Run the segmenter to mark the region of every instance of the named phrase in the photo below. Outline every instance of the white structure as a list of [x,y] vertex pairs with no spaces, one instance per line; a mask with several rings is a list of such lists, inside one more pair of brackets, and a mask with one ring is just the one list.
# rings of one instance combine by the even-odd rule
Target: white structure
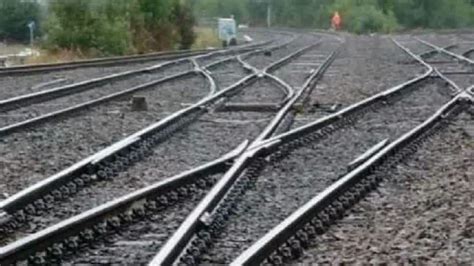
[[235,43],[236,45],[237,35],[237,30],[236,21],[232,18],[219,18],[218,21],[218,27],[219,39],[223,41],[227,45]]

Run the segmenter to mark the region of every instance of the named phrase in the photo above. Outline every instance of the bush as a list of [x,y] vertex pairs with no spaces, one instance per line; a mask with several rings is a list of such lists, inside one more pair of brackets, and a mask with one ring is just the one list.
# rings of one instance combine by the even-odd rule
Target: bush
[[283,26],[329,28],[331,17],[335,11],[340,11],[346,30],[362,33],[376,31],[389,32],[401,26],[407,28],[453,28],[474,26],[474,0],[290,0],[195,0],[195,11],[199,16],[214,17],[221,17],[228,16],[233,13],[237,15],[237,18],[248,20],[252,25],[266,25],[267,4],[271,3],[272,9],[272,20],[274,25]]
[[377,9],[373,6],[361,6],[355,8],[351,11],[349,16],[347,20],[346,26],[348,30],[358,34],[378,32],[382,32],[387,33],[394,31],[398,26],[396,20],[393,15],[389,14],[385,14],[380,10]]
[[385,5],[378,5],[382,2],[374,0],[337,0],[332,6],[331,10],[337,10],[341,13],[343,20],[343,28],[347,30],[358,34],[376,32],[382,32],[387,33],[393,31],[398,28],[398,24],[394,15]]
[[190,49],[196,39],[196,36],[194,30],[195,20],[190,6],[182,3],[176,2],[173,9],[173,14],[174,22],[177,27],[179,33],[180,39],[179,41],[180,45],[180,49]]
[[107,55],[111,54],[120,55],[134,52],[142,53],[173,48],[179,42],[181,48],[189,48],[195,40],[193,31],[194,19],[190,8],[183,2],[179,0],[104,0],[100,1],[84,0],[56,0],[51,3],[49,19],[47,29],[48,36],[47,47],[51,49],[62,48],[60,49],[77,50],[94,55]]
[[0,39],[10,39],[20,41],[28,41],[30,37],[29,36],[29,31],[27,27],[28,23],[34,20],[37,24],[36,35],[40,33],[39,29],[40,15],[40,8],[37,2],[29,1],[6,0],[0,0]]

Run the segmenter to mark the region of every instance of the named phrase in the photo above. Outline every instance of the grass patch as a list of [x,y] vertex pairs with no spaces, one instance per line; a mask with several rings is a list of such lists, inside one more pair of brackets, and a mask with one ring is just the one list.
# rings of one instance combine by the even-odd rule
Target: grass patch
[[72,50],[68,50],[62,49],[64,50],[52,51],[44,50],[40,50],[40,55],[36,56],[28,57],[25,62],[27,64],[31,64],[54,63],[58,63],[74,61],[90,58],[92,58],[91,57]]
[[[97,55],[91,54],[84,54],[77,50],[60,49],[53,51],[36,47],[34,48],[40,52],[40,55],[27,57],[24,62],[10,62],[15,65],[22,64],[32,64],[55,63],[67,62],[88,59],[97,57]],[[192,49],[206,49],[210,47],[220,48],[222,44],[218,37],[217,29],[215,29],[208,27],[195,27],[196,39],[194,45],[193,43]],[[5,54],[16,54],[29,47],[30,46],[16,44],[8,45],[0,44],[0,55]]]
[[5,44],[0,42],[0,56],[3,55],[17,54],[24,50],[24,49],[28,48],[28,46],[20,44]]
[[217,48],[221,47],[222,43],[219,39],[217,29],[210,28],[206,27],[197,27],[195,28],[196,38],[194,45],[193,43],[192,49],[205,49],[211,47]]

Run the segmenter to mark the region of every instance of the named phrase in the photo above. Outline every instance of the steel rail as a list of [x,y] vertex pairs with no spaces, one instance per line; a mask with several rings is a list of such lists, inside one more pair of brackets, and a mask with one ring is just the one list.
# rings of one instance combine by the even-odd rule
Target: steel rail
[[[80,60],[67,62],[26,65],[0,68],[0,76],[28,74],[33,74],[37,73],[50,72],[58,70],[68,70],[80,68],[104,66],[111,66],[132,63],[137,63],[160,60],[173,60],[188,57],[201,55],[209,53],[220,52],[224,52],[228,50],[235,50],[244,47],[251,48],[260,44],[247,44],[227,49],[210,49],[192,50],[170,51],[128,56],[121,56]],[[268,41],[266,42],[258,42],[261,43],[268,43],[272,41]]]
[[[270,66],[262,70],[260,70],[252,66],[242,58],[242,55],[238,56],[237,59],[245,68],[254,73],[258,75],[259,78],[268,78],[272,80],[278,84],[278,88],[282,89],[283,93],[287,95],[285,99],[284,99],[278,103],[273,104],[267,103],[253,103],[249,104],[241,103],[231,103],[225,104],[218,110],[238,110],[261,111],[278,111],[282,107],[289,101],[294,97],[295,93],[294,89],[288,84],[284,81],[274,75],[268,73],[271,72],[285,64],[293,58],[298,56],[315,47],[319,46],[321,43],[321,41],[300,50],[281,59]],[[253,55],[259,53],[265,52],[265,50],[258,50],[249,54]]]
[[[94,158],[90,158],[85,161],[88,161],[94,163],[98,163],[103,160],[112,156],[118,151],[123,149],[128,145],[136,144],[144,134],[152,130],[153,126],[152,126],[137,133],[123,141],[117,143],[95,155]],[[83,163],[78,167],[83,167],[86,165]],[[25,250],[29,250],[29,247],[22,249]],[[248,146],[245,143],[244,147]],[[27,254],[31,254],[31,251],[27,251],[30,253]],[[251,75],[249,76],[255,76],[255,74]],[[289,60],[285,58],[284,60]],[[245,77],[244,80],[246,80]],[[222,94],[222,92],[219,93]],[[295,53],[296,54],[299,52]],[[35,245],[37,244],[32,244]]]
[[0,128],[0,137],[44,123],[63,117],[67,116],[71,114],[79,112],[84,109],[93,107],[110,101],[127,95],[159,85],[170,81],[182,78],[189,75],[202,74],[201,72],[197,72],[193,71],[189,71],[180,73],[157,80],[140,85],[118,92],[114,93],[92,100],[69,107],[59,110],[48,113],[29,119],[5,126]]
[[[295,90],[287,83],[276,76],[269,73],[280,67],[283,64],[295,57],[300,55],[313,48],[319,46],[322,42],[318,42],[304,49],[299,51],[297,54],[293,54],[285,57],[281,60],[272,66],[262,71],[257,69],[246,62],[244,58],[241,56],[238,57],[239,62],[247,68],[248,70],[258,74],[261,77],[267,77],[281,85],[281,88],[283,88],[283,92],[287,94],[287,97],[280,102],[281,103],[274,104],[275,108],[283,107],[285,104],[293,98],[295,94]],[[269,108],[268,104],[263,103],[264,110]],[[266,50],[257,50],[256,52],[263,52]],[[258,106],[250,106],[251,109]],[[224,108],[229,107],[227,104]],[[274,109],[273,107],[269,109]]]
[[[442,53],[437,49],[432,49],[432,50],[422,53],[418,55],[420,58],[424,58],[434,56],[436,54]],[[453,44],[449,45],[442,48],[448,50],[459,46],[459,44]]]
[[138,63],[150,61],[176,59],[219,51],[216,49],[208,49],[210,50],[181,51],[163,52],[140,55],[126,56],[115,57],[99,58],[59,63],[36,64],[32,65],[26,65],[0,68],[0,76],[8,76],[24,74],[31,74],[49,72],[59,70],[70,70],[80,68],[118,65],[132,63]]
[[[117,154],[126,153],[133,150],[132,146],[138,147],[140,142],[145,141],[157,132],[162,131],[176,123],[180,120],[193,114],[202,111],[202,106],[211,103],[216,99],[229,92],[242,86],[253,77],[248,77],[239,81],[228,89],[224,90],[217,94],[211,96],[207,96],[198,102],[167,117],[141,130],[97,153],[79,162],[56,174],[43,180],[36,184],[25,189],[6,199],[0,203],[0,210],[8,213],[12,213],[24,208],[28,204],[37,199],[40,198],[54,189],[60,187],[64,184],[69,182],[75,177],[90,173],[91,171],[95,172],[99,170],[101,164],[105,163],[109,159]],[[170,78],[179,78],[190,73],[177,74]],[[63,114],[72,112],[77,110],[66,110]],[[105,99],[100,99],[101,100],[93,104],[100,104]],[[113,95],[114,98],[125,95],[122,92],[119,96]],[[80,108],[89,107],[86,105],[81,105]],[[49,119],[52,117],[48,117],[44,119]]]
[[140,74],[151,73],[166,67],[188,61],[185,59],[181,59],[175,61],[167,62],[150,67],[142,68],[135,70],[131,70],[96,78],[91,79],[49,89],[37,92],[0,100],[0,111],[6,111],[14,109],[24,105],[38,103],[74,93],[78,93],[90,89],[107,82],[116,81]]
[[[177,112],[139,131],[95,154],[73,165],[58,173],[43,180],[36,184],[25,189],[6,199],[0,203],[0,210],[12,214],[23,209],[34,202],[46,196],[52,191],[64,186],[82,176],[87,176],[102,171],[106,171],[119,162],[126,161],[123,157],[130,153],[136,153],[144,149],[148,149],[159,142],[181,127],[193,122],[195,118],[203,113],[220,99],[233,96],[237,90],[242,89],[257,78],[257,74],[251,74],[237,82],[227,88],[205,98],[192,105]],[[127,165],[131,163],[123,163]]]
[[205,68],[201,68],[199,64],[197,63],[196,59],[191,59],[191,61],[194,66],[194,72],[199,73],[205,77],[210,85],[209,93],[206,97],[210,97],[215,94],[217,90],[217,86],[215,81],[213,77],[206,71],[205,72]]
[[[420,58],[422,60],[427,64],[431,65],[433,67],[434,71],[434,72],[437,76],[438,77],[446,82],[453,91],[454,95],[463,91],[465,90],[458,85],[455,82],[446,76],[448,75],[444,73],[432,65],[431,63]],[[411,56],[415,55],[408,49],[409,48],[403,46],[403,45],[392,38],[396,45],[398,46],[406,52]],[[428,42],[417,39],[417,41],[418,41],[425,45],[432,47],[436,47],[437,46],[430,46]],[[434,49],[438,49],[438,51],[440,51],[444,50],[446,48],[441,48],[441,50],[439,50],[439,47],[438,47]]]
[[[171,265],[177,262],[179,258],[185,254],[187,249],[193,245],[193,239],[196,240],[196,235],[198,231],[204,228],[209,228],[216,219],[216,217],[222,215],[219,211],[219,207],[225,204],[225,198],[233,197],[228,194],[236,184],[240,176],[244,173],[252,172],[252,169],[247,168],[260,150],[265,148],[267,144],[262,144],[262,141],[271,136],[275,131],[280,123],[289,112],[293,105],[304,92],[314,85],[313,79],[318,79],[334,58],[334,53],[332,53],[318,71],[312,74],[310,78],[306,81],[304,88],[297,92],[293,99],[286,104],[260,134],[256,139],[251,142],[249,149],[238,158],[233,165],[218,182],[205,197],[186,219],[153,259],[149,265]],[[254,146],[264,147],[255,151]]]
[[[38,103],[68,95],[88,90],[93,89],[97,86],[113,81],[116,81],[128,78],[135,75],[155,72],[167,67],[189,61],[190,58],[184,58],[147,67],[134,70],[126,71],[78,82],[71,84],[37,92],[18,96],[7,99],[0,100],[0,111],[5,111],[17,108],[24,105]],[[205,57],[209,57],[217,55],[229,54],[243,52],[247,51],[259,46],[264,45],[270,42],[262,42],[241,48],[237,48],[214,52],[204,55]]]
[[195,63],[195,69],[193,70],[183,72],[153,81],[114,93],[86,102],[60,110],[59,110],[36,117],[9,125],[0,128],[0,137],[27,128],[61,117],[80,111],[84,109],[99,105],[101,104],[145,89],[190,75],[196,74],[200,74],[206,77],[210,81],[212,86],[210,88],[211,91],[209,96],[215,93],[216,89],[215,81],[212,81],[207,70],[209,68],[226,63],[228,61],[234,60],[235,56],[229,58],[223,59],[198,69],[196,67],[197,62],[194,60],[190,61]]
[[[284,221],[273,229],[266,235],[241,254],[231,265],[257,265],[262,263],[271,256],[279,256],[274,252],[286,242],[285,250],[295,254],[301,250],[293,250],[291,248],[300,249],[305,243],[294,237],[299,229],[299,235],[307,236],[306,231],[301,230],[305,225],[308,229],[307,223],[314,217],[321,208],[317,209],[323,201],[328,206],[328,197],[334,198],[334,195],[330,193],[341,184],[346,184],[343,180],[352,180],[353,177],[346,178],[354,173],[358,173],[363,169],[368,169],[372,170],[374,158],[380,158],[380,154],[384,154],[393,152],[393,147],[401,143],[409,136],[413,136],[418,128],[422,127],[423,129],[437,119],[433,117],[441,117],[443,120],[450,111],[461,102],[472,101],[472,97],[468,97],[467,94],[462,92],[452,81],[447,84],[456,89],[457,95],[454,99],[444,106],[431,118],[421,125],[380,151],[380,152],[364,162],[361,166],[355,169],[332,186],[321,193],[317,197],[306,204]],[[298,138],[302,136],[305,127],[277,136],[267,141],[268,144],[277,143],[273,146],[283,145],[293,138]],[[353,108],[350,107],[334,115],[320,120],[312,124],[312,130],[318,129],[318,123],[323,128],[324,124],[331,125],[331,123],[327,123],[330,118],[336,118],[341,119],[343,115]],[[422,60],[420,56],[414,54],[393,39],[394,42],[403,50],[425,66],[429,68],[443,78],[442,74]],[[396,92],[392,89],[379,95],[387,95],[387,92]],[[424,74],[425,79],[430,76],[430,71]],[[359,104],[364,104],[365,100]],[[292,240],[288,242],[291,237]]]
[[[295,256],[301,252],[301,248],[308,242],[307,236],[312,232],[319,230],[316,225],[319,220],[311,220],[315,217],[322,217],[329,213],[330,219],[333,219],[350,206],[346,199],[341,199],[344,195],[363,181],[363,179],[376,172],[382,164],[388,161],[400,151],[425,135],[425,133],[434,128],[436,124],[448,119],[452,111],[467,101],[473,103],[473,98],[465,93],[461,93],[441,108],[432,116],[424,122],[385,147],[361,165],[331,185],[292,214],[250,247],[231,263],[231,265],[259,265],[265,262],[271,256],[281,256],[287,259]],[[362,185],[374,186],[375,184],[370,183]],[[281,261],[274,257],[272,260]],[[327,210],[333,207],[333,211]]]
[[474,98],[474,85],[472,86],[466,90],[466,91],[472,95]]
[[410,56],[418,60],[419,62],[422,61],[425,66],[429,66],[433,69],[433,73],[434,75],[448,83],[448,87],[452,89],[453,93],[453,95],[457,94],[463,91],[457,84],[448,78],[442,73],[428,62],[424,60],[419,56],[416,55],[410,50],[399,42],[392,38],[392,41],[401,49]]
[[463,56],[452,52],[440,47],[428,42],[421,39],[417,37],[415,37],[416,40],[434,49],[436,49],[441,52],[454,58],[459,59],[457,60],[470,64],[468,65],[472,65],[474,64],[474,60],[472,60]]
[[[421,64],[427,69],[423,74],[410,80],[381,92],[349,106],[333,114],[321,118],[313,122],[292,130],[270,138],[265,141],[261,144],[282,143],[275,146],[276,147],[294,139],[310,134],[315,131],[329,127],[332,125],[350,118],[350,116],[358,112],[361,112],[373,105],[383,102],[396,95],[404,92],[414,86],[431,78],[435,72],[434,68],[429,65],[416,55],[402,46],[398,46],[402,49],[410,54]],[[395,44],[397,43],[394,39]]]
[[471,54],[474,53],[474,49],[469,49],[469,50],[463,53],[462,56],[467,57]]
[[165,197],[174,191],[197,183],[212,175],[224,172],[229,167],[229,163],[245,150],[249,141],[245,141],[234,150],[215,160],[161,181],[106,203],[33,234],[0,248],[0,265],[8,265],[15,262],[26,259],[37,252],[43,251],[48,247],[55,243],[61,242],[70,237],[78,235],[86,229],[91,228],[101,222],[106,221],[111,229],[111,223],[120,215],[127,212],[132,213],[139,208],[144,208],[148,201],[157,199],[162,202],[163,206],[167,206]]

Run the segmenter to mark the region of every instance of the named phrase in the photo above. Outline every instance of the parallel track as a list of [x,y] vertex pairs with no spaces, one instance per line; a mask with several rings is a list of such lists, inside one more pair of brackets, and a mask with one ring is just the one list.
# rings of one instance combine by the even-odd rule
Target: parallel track
[[424,122],[394,141],[371,157],[354,170],[340,178],[288,217],[245,251],[233,261],[232,265],[241,265],[278,264],[287,263],[301,256],[303,248],[319,234],[323,234],[328,227],[343,216],[344,212],[377,186],[387,171],[409,155],[416,151],[420,144],[435,133],[443,126],[473,102],[472,97],[462,93],[457,96]]
[[[272,82],[280,83],[279,86],[283,87],[283,91],[285,91],[290,94],[292,93],[291,88],[283,83],[281,81],[274,77],[269,74],[265,74],[266,72],[265,70],[262,72],[258,70],[253,69],[254,73],[249,76],[256,78],[256,80],[264,79],[268,79],[273,80]],[[266,70],[273,69],[277,69],[280,65],[284,65],[294,57],[299,55],[299,54],[303,53],[308,49],[312,47],[311,45],[310,47],[304,48],[274,63],[270,66],[266,68]],[[16,204],[20,203],[20,205],[24,205],[25,204],[20,202],[24,201],[27,198],[41,191],[40,193],[47,192],[47,188],[45,191],[45,187],[41,187],[41,189],[38,185],[35,189],[29,191],[28,195],[24,194],[23,196],[28,196],[26,197],[21,198],[23,197],[16,198]],[[251,83],[254,81],[247,77],[230,87],[242,87],[241,89],[247,87],[251,88],[252,86],[248,84],[245,84],[249,81],[253,81]],[[199,110],[205,110],[201,107],[206,104],[211,104],[211,107],[214,101],[204,101],[197,106]],[[230,90],[226,89],[222,90],[217,93],[219,95],[227,96],[226,92],[230,92]],[[97,154],[101,156],[97,156],[95,157],[100,157],[105,155],[105,157],[109,157],[109,156],[108,152],[103,151],[102,154]],[[180,125],[173,125],[173,127],[177,127],[173,130],[175,130],[179,129]],[[29,249],[28,254],[33,254],[34,250]],[[111,148],[117,148],[117,151],[118,150],[122,149],[116,145],[116,146]],[[284,98],[282,104],[287,101],[289,100]],[[211,97],[214,99],[219,99],[219,97],[215,96],[217,97]],[[43,185],[47,184],[49,182],[43,182],[42,186]],[[195,114],[194,118],[196,114],[200,116],[201,111],[200,112]],[[33,197],[33,199],[29,198],[28,201],[35,200]],[[157,126],[151,126],[149,129],[156,127]],[[232,98],[232,94],[226,97],[228,97]],[[142,133],[143,135],[144,131],[146,134],[146,130],[145,129]],[[134,138],[130,139],[129,137],[128,141],[130,141]],[[36,209],[35,211],[40,211],[40,209]],[[75,171],[71,169],[70,169],[73,173]],[[39,232],[39,235],[40,234],[45,231],[41,231],[43,232]],[[148,144],[145,145],[152,145],[152,143]],[[18,211],[16,217],[18,218]],[[228,159],[224,160],[228,162]],[[57,179],[57,177],[55,181],[59,181]],[[38,204],[35,204],[36,208]],[[3,205],[7,207],[8,207],[8,205]],[[24,255],[20,255],[23,257],[24,259]],[[14,206],[15,204],[11,205],[10,206]],[[49,228],[45,230],[46,232]],[[12,202],[11,203],[15,202],[15,200]],[[212,75],[212,71],[210,74]],[[136,136],[140,136],[138,135],[136,134]],[[157,140],[155,141],[159,141],[161,140]],[[120,156],[124,156],[126,155],[122,155]],[[38,203],[38,201],[35,202]]]
[[[197,96],[200,98],[195,98],[196,103],[190,104],[192,105],[184,109],[175,107],[173,108],[178,112],[163,118],[158,122],[131,136],[122,141],[119,141],[115,144],[104,150],[112,151],[110,155],[106,152],[99,152],[84,161],[93,161],[92,158],[100,158],[98,161],[105,159],[114,154],[115,151],[119,151],[126,148],[137,140],[141,136],[154,133],[154,131],[166,130],[167,126],[174,127],[173,131],[178,129],[179,126],[174,125],[176,122],[181,123],[182,118],[202,113],[207,110],[202,107],[207,106],[211,106],[223,97],[234,94],[244,87],[246,83],[251,81],[256,77],[255,73],[242,78],[236,83],[222,91],[215,93],[216,89],[216,85],[211,76],[206,71],[198,69],[197,72],[184,72],[164,79],[167,80],[172,80],[181,78],[185,76],[201,76],[209,81],[209,94],[207,95]],[[90,170],[85,169],[83,162],[80,162],[68,168],[65,173],[59,173],[58,176],[67,176],[75,171],[77,167],[81,169],[82,173],[88,172],[91,176]],[[121,136],[119,135],[110,135],[113,137],[112,141],[116,139],[120,140]],[[143,125],[138,124],[138,126],[135,130],[143,128]],[[128,135],[134,132],[129,130],[127,126],[127,135]],[[85,154],[90,154],[89,149],[85,149]],[[107,97],[112,99],[118,97],[115,95]],[[119,117],[114,117],[116,121],[120,122]],[[110,140],[104,144],[107,145],[111,145]],[[149,126],[150,121],[143,121]],[[103,102],[99,100],[96,104],[101,104]],[[116,108],[112,105],[110,111]],[[99,165],[99,163],[95,161],[94,165]],[[14,199],[15,196],[9,198],[9,200]],[[77,123],[77,118],[72,122]],[[156,110],[152,109],[150,111],[156,112]],[[151,121],[158,121],[156,118]],[[195,81],[190,83],[194,85]],[[76,158],[71,160],[78,160]],[[81,108],[87,107],[86,105]],[[141,89],[144,86],[140,86]]]
[[407,39],[398,40],[399,45],[403,46],[413,52],[417,50],[420,46],[432,49],[430,57],[419,56],[425,60],[425,62],[435,68],[437,76],[452,84],[459,89],[465,90],[474,83],[474,61],[464,55],[453,52],[453,48],[460,46],[462,44],[456,44],[445,47],[440,47],[432,43],[426,41],[421,38],[414,38],[406,40]]
[[[53,99],[72,95],[86,91],[99,89],[103,87],[107,88],[110,94],[115,90],[106,87],[113,82],[118,84],[111,84],[119,87],[121,83],[125,82],[125,86],[129,86],[125,81],[138,79],[138,84],[158,82],[159,78],[154,78],[153,74],[162,72],[166,70],[171,69],[177,65],[188,65],[188,71],[192,71],[193,66],[189,64],[191,59],[198,59],[203,57],[212,58],[213,62],[217,61],[214,57],[218,56],[222,57],[234,54],[238,54],[247,51],[252,50],[256,47],[268,44],[265,42],[256,44],[248,45],[228,50],[218,51],[201,55],[170,61],[130,70],[90,79],[85,80],[70,84],[37,91],[32,93],[17,95],[7,99],[0,100],[0,110],[3,112],[20,108],[20,107],[38,103],[43,103]],[[169,74],[165,72],[164,75]]]
[[215,48],[211,50],[200,50],[192,51],[188,50],[184,51],[178,51],[162,52],[147,54],[130,56],[114,57],[102,58],[60,63],[40,64],[8,67],[0,68],[0,76],[26,75],[39,73],[43,73],[61,70],[67,70],[80,68],[113,66],[134,63],[141,63],[150,61],[167,60],[173,60],[185,57],[195,56],[216,51]]
[[[435,133],[461,112],[467,110],[472,107],[473,97],[455,85],[455,83],[449,82],[445,86],[450,86],[456,95],[453,99],[436,110],[433,115],[394,140],[387,139],[375,145],[365,153],[349,164],[349,172],[321,186],[322,190],[313,198],[266,234],[234,260],[233,265],[283,264],[289,262],[299,257],[304,249],[312,239],[323,233],[327,227],[342,217],[344,212],[370,191],[376,187],[387,171],[416,150],[422,142]],[[279,140],[286,149],[292,150],[301,145],[306,145],[323,137],[332,138],[333,131],[345,124],[354,122],[343,118],[349,109],[343,112],[275,138],[269,142]],[[436,74],[446,82],[445,78],[414,54],[407,50],[406,51],[418,61],[431,68],[430,74]],[[270,153],[268,161],[275,155],[277,162],[289,151],[284,149],[278,153]],[[422,98],[423,101],[428,100],[431,106],[433,101],[430,94]],[[391,102],[389,93],[384,93],[385,100]],[[321,130],[319,134],[309,133],[317,129]],[[414,113],[403,117],[415,117]],[[340,122],[330,123],[334,118]],[[340,140],[340,136],[336,134],[336,138]],[[395,114],[402,114],[401,110]],[[339,156],[330,156],[331,159]],[[306,134],[314,134],[312,137]],[[339,159],[334,163],[340,163]],[[360,124],[360,119],[356,125]]]
[[[320,66],[317,71],[313,72],[302,87],[282,109],[269,125],[265,129],[249,146],[247,150],[239,157],[231,167],[193,211],[168,241],[154,260],[152,264],[168,265],[178,261],[192,264],[197,258],[206,248],[207,244],[206,242],[211,240],[211,236],[205,228],[218,228],[228,214],[234,199],[244,192],[249,182],[249,177],[239,178],[242,172],[253,172],[254,168],[248,168],[252,161],[256,155],[256,151],[265,150],[266,148],[259,148],[263,141],[272,136],[281,126],[287,127],[287,124],[291,119],[294,106],[315,84],[320,77],[331,63],[334,58],[335,53],[333,51],[324,61]],[[203,233],[205,235],[206,241],[201,239]]]
[[[449,51],[452,47],[441,48],[417,39],[418,44],[408,48],[399,42],[394,42],[427,71],[421,75],[309,124],[289,131],[299,108],[307,104],[307,97],[335,58],[336,52],[322,54],[319,66],[304,69],[309,76],[301,88],[297,88],[297,82],[290,84],[279,78],[292,63],[306,65],[304,58],[313,54],[321,44],[305,47],[277,61],[256,60],[261,53],[263,58],[276,54],[281,58],[290,52],[282,50],[288,43],[224,60],[221,65],[232,67],[239,64],[252,73],[240,80],[227,70],[215,66],[199,67],[199,60],[192,60],[196,70],[211,83],[211,94],[195,104],[125,139],[1,203],[4,221],[3,231],[10,234],[25,221],[52,211],[54,215],[61,209],[47,208],[55,201],[75,194],[78,189],[97,178],[107,180],[111,178],[129,179],[143,162],[147,170],[166,163],[165,159],[154,160],[153,156],[182,148],[190,154],[177,156],[182,162],[192,158],[197,165],[221,157],[169,179],[149,179],[163,174],[155,173],[142,175],[140,179],[157,183],[91,209],[86,205],[76,210],[77,216],[61,221],[69,216],[57,216],[59,223],[27,236],[0,249],[0,264],[7,264],[28,259],[32,264],[59,263],[96,263],[122,256],[121,252],[128,249],[128,241],[108,249],[107,244],[118,239],[131,240],[145,234],[146,248],[133,247],[132,263],[146,264],[156,250],[162,248],[149,265],[220,263],[238,265],[279,264],[291,262],[300,256],[309,243],[382,181],[383,174],[418,149],[423,142],[441,129],[462,111],[472,112],[474,88],[468,83],[461,86],[450,79],[450,70],[438,69],[437,62],[427,61],[441,54],[472,67],[472,60]],[[197,147],[182,144],[197,140],[201,134],[206,138],[231,138],[232,134],[222,137],[217,135],[227,126],[204,129],[209,122],[243,124],[247,132],[223,144],[221,150],[207,149],[214,155],[195,159],[192,150]],[[168,220],[169,229],[153,226],[144,220],[157,221]],[[106,186],[112,198],[126,194],[122,187],[114,194],[115,188]],[[105,257],[84,247],[88,246],[97,251],[97,245],[104,249]],[[239,112],[246,112],[245,118],[252,117],[255,121],[242,121]],[[221,155],[246,138],[250,138],[229,153]],[[307,176],[307,164],[316,169]],[[246,125],[260,124],[255,131]],[[194,164],[189,160],[178,169]],[[93,192],[100,195],[100,187],[94,188]],[[87,201],[87,193],[78,200]],[[76,256],[94,257],[84,260]],[[182,143],[172,144],[173,139]],[[276,207],[281,212],[275,215]]]

